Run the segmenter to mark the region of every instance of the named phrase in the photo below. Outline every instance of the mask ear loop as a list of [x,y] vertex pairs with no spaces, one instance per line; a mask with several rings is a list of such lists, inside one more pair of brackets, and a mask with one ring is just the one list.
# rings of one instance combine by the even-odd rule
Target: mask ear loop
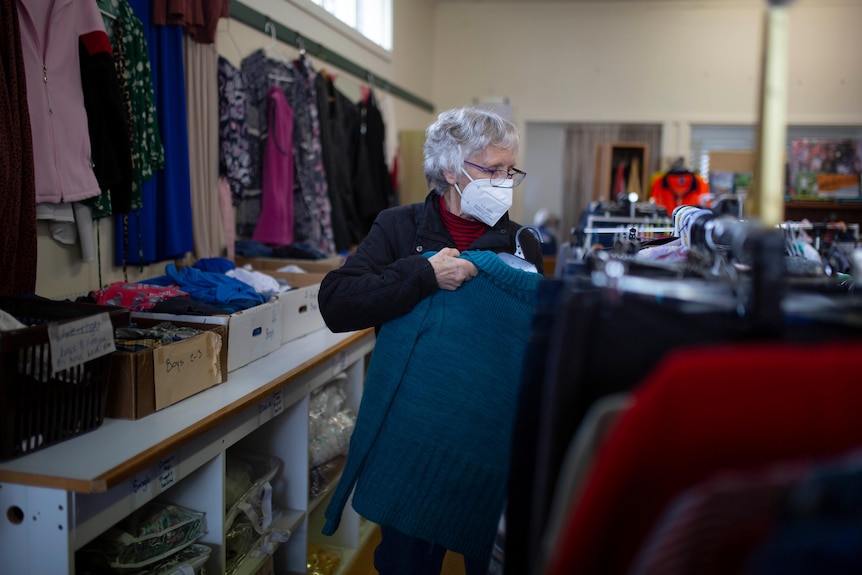
[[[473,179],[465,169],[461,165],[460,170],[471,182],[475,181]],[[453,185],[460,196],[463,197],[463,193],[456,181]]]

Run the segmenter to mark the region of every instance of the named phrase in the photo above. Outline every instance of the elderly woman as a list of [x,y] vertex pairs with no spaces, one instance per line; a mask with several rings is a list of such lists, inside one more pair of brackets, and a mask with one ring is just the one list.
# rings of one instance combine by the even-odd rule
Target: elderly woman
[[[524,350],[529,336],[536,287],[543,271],[540,244],[531,232],[516,234],[521,226],[508,217],[513,188],[527,175],[514,167],[520,138],[515,125],[493,113],[469,107],[442,112],[426,132],[424,169],[431,190],[424,202],[381,211],[364,241],[339,269],[327,273],[321,284],[318,303],[329,329],[337,332],[376,327],[378,334],[344,472],[326,512],[325,534],[333,534],[354,486],[353,506],[359,514],[381,525],[382,540],[375,552],[375,567],[380,574],[439,574],[447,549],[463,555],[468,575],[486,575],[498,521],[504,505],[512,430]],[[496,254],[515,254],[518,242],[526,260],[535,265],[537,273],[509,265]]]

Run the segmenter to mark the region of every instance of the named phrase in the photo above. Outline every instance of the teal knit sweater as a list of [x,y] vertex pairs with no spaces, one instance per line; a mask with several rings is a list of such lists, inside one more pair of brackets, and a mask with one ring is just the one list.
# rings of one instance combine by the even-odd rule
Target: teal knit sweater
[[324,534],[331,535],[337,529],[343,509],[354,487],[353,507],[363,517],[478,560],[489,558],[505,501],[513,425],[524,356],[530,334],[536,291],[541,275],[511,268],[489,250],[461,254],[477,266],[480,274],[454,291],[441,290],[421,301],[411,312],[383,325],[377,337],[344,471],[325,514]]

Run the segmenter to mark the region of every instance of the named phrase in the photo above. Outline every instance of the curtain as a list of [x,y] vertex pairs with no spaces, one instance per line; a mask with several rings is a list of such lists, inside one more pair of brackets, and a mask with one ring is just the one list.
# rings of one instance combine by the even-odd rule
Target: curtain
[[649,175],[659,169],[661,144],[661,126],[649,124],[630,124],[587,123],[569,125],[566,129],[564,159],[564,187],[562,207],[563,211],[559,228],[566,231],[562,236],[562,242],[570,239],[568,230],[576,226],[581,215],[591,201],[594,178],[596,146],[602,142],[644,142],[648,144],[650,152],[649,165],[643,167]]
[[195,42],[188,34],[183,34],[183,49],[186,91],[189,156],[191,176],[191,192],[194,254],[198,259],[225,256],[224,222],[221,210],[218,181],[219,159],[219,104],[218,99],[217,54],[212,45]]

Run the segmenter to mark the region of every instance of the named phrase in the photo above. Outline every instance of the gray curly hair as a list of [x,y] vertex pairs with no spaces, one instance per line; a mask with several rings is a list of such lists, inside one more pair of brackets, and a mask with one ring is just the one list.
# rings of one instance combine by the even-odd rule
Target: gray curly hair
[[444,172],[459,173],[464,161],[490,145],[513,151],[517,154],[520,138],[519,133],[514,124],[495,113],[485,110],[469,107],[446,110],[440,114],[435,122],[427,128],[424,149],[424,173],[430,187],[440,196],[450,187]]

